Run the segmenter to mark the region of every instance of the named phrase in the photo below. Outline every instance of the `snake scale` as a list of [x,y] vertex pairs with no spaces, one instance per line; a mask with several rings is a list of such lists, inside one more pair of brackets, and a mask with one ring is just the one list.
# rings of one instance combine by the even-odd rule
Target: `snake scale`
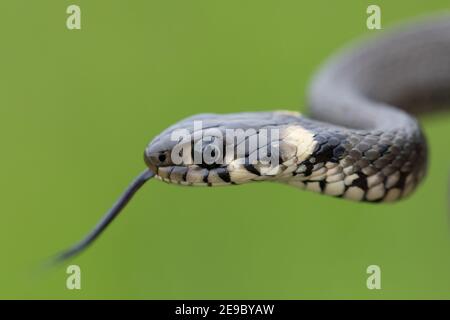
[[[144,158],[148,167],[131,185],[91,233],[78,244],[58,256],[60,260],[73,256],[91,243],[101,233],[145,182],[154,176],[165,182],[191,186],[202,186],[237,185],[254,181],[276,181],[328,195],[356,201],[377,202],[395,201],[408,196],[425,176],[427,167],[427,143],[417,119],[413,115],[450,105],[450,15],[446,14],[404,24],[379,36],[347,47],[327,61],[314,76],[308,94],[309,117],[290,111],[253,112],[229,114],[201,114],[183,120],[163,131],[146,148]],[[196,151],[200,153],[213,141],[220,143],[222,154],[221,162],[194,161]],[[249,161],[250,154],[264,147],[269,160],[275,150],[277,155],[275,165],[256,156]],[[248,133],[239,139],[234,136],[228,137],[226,132],[231,129],[244,131]],[[179,131],[189,134],[190,139],[182,143],[173,134]],[[243,145],[244,153],[233,152],[233,156],[227,158],[227,150],[235,150]],[[178,160],[174,162],[174,151],[180,144],[184,147],[177,151]],[[247,151],[251,141],[258,141],[253,149]],[[207,131],[214,129],[214,134],[208,137]],[[200,131],[195,125],[201,122]],[[276,130],[276,134],[266,135]]]

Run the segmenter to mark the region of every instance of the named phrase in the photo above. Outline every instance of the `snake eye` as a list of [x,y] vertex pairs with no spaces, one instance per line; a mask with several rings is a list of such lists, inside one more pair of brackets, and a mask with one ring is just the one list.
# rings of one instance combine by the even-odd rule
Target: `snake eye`
[[164,162],[166,159],[166,155],[165,154],[161,154],[158,156],[158,160],[161,162]]

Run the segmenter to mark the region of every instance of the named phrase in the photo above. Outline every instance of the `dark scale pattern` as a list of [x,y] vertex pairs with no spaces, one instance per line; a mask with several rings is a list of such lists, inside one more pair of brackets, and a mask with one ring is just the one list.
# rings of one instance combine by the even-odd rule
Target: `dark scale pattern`
[[317,177],[313,168],[319,163],[323,163],[319,170],[321,170],[324,166],[328,168],[326,174],[319,175],[321,192],[326,193],[328,180],[336,182],[340,176],[344,181],[344,188],[340,183],[329,191],[335,196],[344,196],[352,199],[377,202],[385,200],[392,201],[409,194],[415,187],[425,172],[426,166],[426,144],[423,136],[419,130],[409,130],[401,129],[389,131],[375,131],[371,132],[355,130],[339,129],[332,127],[325,127],[320,122],[316,125],[313,120],[306,120],[301,124],[314,133],[314,139],[317,143],[311,156],[299,164],[297,169],[293,174],[297,179],[301,179],[306,186],[317,181]]

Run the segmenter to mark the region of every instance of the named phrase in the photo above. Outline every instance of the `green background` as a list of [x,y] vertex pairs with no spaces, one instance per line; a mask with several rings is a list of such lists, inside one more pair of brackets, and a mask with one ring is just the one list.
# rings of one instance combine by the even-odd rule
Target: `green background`
[[[304,110],[305,91],[311,75],[321,62],[339,47],[360,36],[377,33],[366,29],[366,6],[373,3],[381,5],[383,29],[406,18],[450,8],[449,1],[263,1],[259,0],[205,1],[1,1],[0,99],[1,167],[0,192],[0,298],[254,298],[258,299],[361,298],[450,298],[450,237],[447,217],[450,117],[442,115],[421,119],[431,146],[431,165],[427,179],[410,199],[394,204],[369,205],[350,202],[301,191],[288,186],[266,183],[224,188],[186,188],[150,181],[93,247],[72,262],[81,266],[82,290],[67,291],[65,267],[43,273],[38,267],[45,258],[74,243],[92,227],[129,183],[144,167],[142,155],[147,142],[169,125],[188,115],[204,112],[231,112],[282,109]],[[82,30],[69,31],[66,27],[66,9],[69,4],[79,4],[82,11]],[[382,290],[366,289],[366,267],[372,264],[380,265],[382,272]]]

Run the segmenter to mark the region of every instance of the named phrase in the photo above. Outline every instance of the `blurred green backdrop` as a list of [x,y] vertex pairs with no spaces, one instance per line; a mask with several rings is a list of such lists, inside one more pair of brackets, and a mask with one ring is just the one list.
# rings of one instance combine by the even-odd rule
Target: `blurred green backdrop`
[[[450,116],[422,118],[431,146],[431,167],[426,181],[410,199],[391,205],[358,204],[300,191],[291,187],[267,183],[225,188],[184,188],[151,181],[93,247],[72,262],[81,266],[82,274],[82,291],[67,291],[65,268],[42,274],[35,270],[45,258],[75,242],[91,228],[143,167],[142,152],[148,141],[167,126],[189,115],[202,112],[231,112],[282,109],[304,110],[305,91],[313,71],[337,48],[360,36],[378,32],[366,30],[366,6],[375,3],[381,7],[383,28],[409,17],[450,8],[448,0],[369,1],[234,1],[76,1],[9,1],[1,1],[0,101],[2,138],[0,223],[0,298],[272,298],[295,299],[320,298],[450,298],[450,237],[446,212],[448,187]],[[79,4],[82,11],[82,30],[72,32],[65,27],[68,4]],[[373,263],[382,268],[382,289],[371,291],[366,288],[366,267]]]

